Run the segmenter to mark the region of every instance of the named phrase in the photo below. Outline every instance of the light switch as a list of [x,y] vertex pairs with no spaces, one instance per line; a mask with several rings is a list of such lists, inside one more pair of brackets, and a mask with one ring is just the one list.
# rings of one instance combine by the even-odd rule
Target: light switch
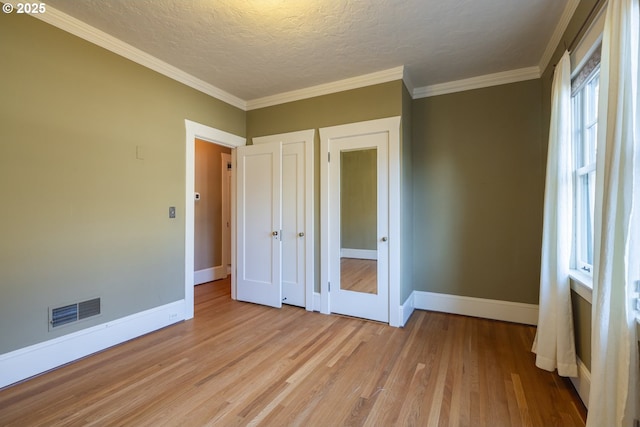
[[173,207],[169,207],[169,218],[174,219],[176,216],[176,208],[172,206]]

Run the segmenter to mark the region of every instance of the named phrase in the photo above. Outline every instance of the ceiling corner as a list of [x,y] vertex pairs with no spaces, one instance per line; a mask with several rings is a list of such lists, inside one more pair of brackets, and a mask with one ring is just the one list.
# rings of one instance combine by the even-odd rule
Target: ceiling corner
[[551,37],[541,58],[538,66],[540,70],[540,74],[543,74],[550,61],[564,33],[580,2],[580,0],[569,0]]

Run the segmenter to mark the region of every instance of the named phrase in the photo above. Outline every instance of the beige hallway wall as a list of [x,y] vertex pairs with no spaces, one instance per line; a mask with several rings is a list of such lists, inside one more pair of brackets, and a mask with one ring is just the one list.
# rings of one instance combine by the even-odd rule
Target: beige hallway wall
[[222,162],[221,153],[230,154],[232,149],[196,139],[195,152],[195,192],[200,193],[200,200],[195,202],[195,227],[194,238],[195,246],[194,267],[195,271],[203,270],[222,265]]

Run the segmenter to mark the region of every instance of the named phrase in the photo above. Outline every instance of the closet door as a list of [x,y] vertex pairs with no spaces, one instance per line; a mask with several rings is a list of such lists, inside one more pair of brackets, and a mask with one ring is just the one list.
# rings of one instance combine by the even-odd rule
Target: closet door
[[237,255],[237,299],[239,300],[277,307],[281,307],[282,297],[282,259],[281,255],[282,247],[282,186],[281,182],[282,146],[280,142],[240,147],[237,152]]
[[400,219],[400,120],[399,116],[319,129],[321,145],[321,265],[321,313],[335,312],[389,323],[393,326],[401,326],[403,321],[400,310],[400,252],[401,246]]
[[314,258],[313,198],[313,145],[315,130],[311,129],[300,131],[253,138],[253,145],[261,145],[276,142],[282,142],[282,303],[304,307],[308,310],[313,310]]
[[305,181],[304,170],[305,161],[304,156],[304,142],[284,144],[282,164],[283,188],[282,197],[283,201],[282,262],[282,303],[305,307],[305,243],[306,239],[305,228],[305,215],[304,206],[305,194],[304,185]]
[[331,311],[338,313],[385,322],[389,321],[389,260],[388,179],[387,158],[388,139],[385,133],[344,137],[332,142],[330,149],[329,181],[330,191],[330,257]]

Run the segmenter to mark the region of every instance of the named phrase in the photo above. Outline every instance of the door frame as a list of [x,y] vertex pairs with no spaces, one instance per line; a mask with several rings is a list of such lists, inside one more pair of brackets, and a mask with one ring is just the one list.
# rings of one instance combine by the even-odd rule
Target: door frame
[[[231,214],[231,180],[233,169],[232,155],[229,153],[221,153],[221,167],[222,195],[222,264],[227,275],[231,273],[230,269],[231,259],[231,225],[232,221]],[[231,169],[228,168],[228,164],[232,164]],[[225,222],[229,224],[228,228]]]
[[[185,274],[184,278],[185,296],[184,319],[190,319],[194,317],[194,246],[195,212],[194,203],[195,181],[195,138],[205,141],[232,148],[232,160],[235,156],[235,148],[246,145],[246,138],[241,137],[227,132],[185,119],[185,166],[186,170],[185,179],[185,246],[184,250],[185,256]],[[232,189],[231,200],[232,219],[235,216],[235,171],[232,167],[231,184]],[[235,226],[232,220],[231,241],[232,246],[231,253],[232,273],[235,265]],[[232,298],[235,298],[235,275],[232,274]]]
[[272,142],[280,142],[284,145],[292,143],[304,142],[305,174],[305,182],[304,186],[305,196],[305,225],[304,234],[308,237],[305,241],[305,309],[308,311],[314,311],[315,263],[315,229],[314,206],[315,197],[314,186],[314,146],[315,128],[306,130],[256,137],[252,138],[252,143],[257,145]]
[[400,159],[400,116],[386,118],[323,128],[319,128],[321,144],[320,150],[321,160],[320,190],[321,194],[321,269],[320,273],[321,307],[321,312],[327,314],[331,313],[329,288],[330,274],[330,205],[329,156],[331,140],[354,136],[379,133],[388,133],[388,153],[389,229],[388,233],[389,253],[389,325],[397,327],[401,326],[400,311],[400,282],[401,278],[400,263],[401,236],[400,227],[400,196],[401,192]]

